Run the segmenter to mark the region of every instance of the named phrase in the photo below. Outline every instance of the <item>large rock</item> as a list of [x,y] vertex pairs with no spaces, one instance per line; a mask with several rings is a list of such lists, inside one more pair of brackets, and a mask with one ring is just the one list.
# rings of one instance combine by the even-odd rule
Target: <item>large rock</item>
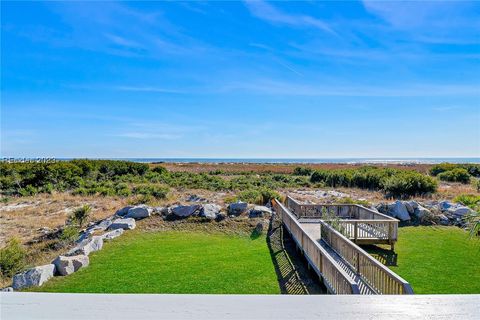
[[17,274],[13,277],[13,281],[12,286],[14,290],[19,290],[27,288],[34,286],[40,286],[54,276],[55,269],[55,265],[51,264],[40,266],[28,270],[24,272]]
[[221,207],[219,205],[215,204],[205,204],[201,210],[200,212],[200,216],[203,217],[207,218],[212,220],[217,218],[217,216],[220,212],[221,211]]
[[133,208],[133,206],[127,206],[123,208],[122,208],[118,210],[117,210],[115,214],[118,216],[122,217],[126,215],[131,208]]
[[252,218],[263,217],[267,215],[271,215],[272,214],[272,210],[269,208],[265,206],[255,206],[255,207],[251,209],[249,213],[249,217]]
[[89,238],[97,231],[104,231],[109,228],[112,223],[111,219],[105,219],[93,225],[86,229],[81,235],[76,242],[79,243]]
[[60,256],[56,258],[53,262],[56,269],[56,273],[62,276],[66,276],[73,273],[77,271],[81,268],[89,265],[89,257],[86,255],[79,255],[75,256]]
[[420,220],[424,218],[432,215],[431,211],[428,209],[420,205],[417,205],[417,206],[414,210],[413,214],[411,215]]
[[408,211],[405,205],[402,201],[397,200],[394,204],[389,206],[389,214],[394,217],[402,221],[406,221],[410,220],[410,216]]
[[438,203],[438,206],[441,211],[446,211],[453,206],[453,203],[452,203],[448,201],[440,201],[442,202]]
[[135,219],[131,218],[126,218],[122,219],[117,219],[113,221],[113,222],[108,229],[111,230],[121,229],[130,230],[135,229],[136,226]]
[[152,214],[153,210],[153,209],[147,206],[143,205],[139,206],[137,206],[130,208],[125,216],[125,218],[132,218],[137,220],[139,219],[143,219],[148,217]]
[[125,229],[116,229],[112,231],[110,231],[102,235],[101,236],[104,241],[107,240],[111,240],[118,237],[123,234],[124,230]]
[[172,210],[171,210],[174,215],[181,218],[185,218],[188,217],[192,215],[198,214],[201,208],[201,206],[199,205],[192,205],[188,206],[178,205],[180,206],[173,207]]
[[450,207],[447,211],[457,217],[462,217],[465,215],[471,214],[473,211],[469,208],[465,206],[459,205],[457,203],[457,205]]
[[247,203],[238,201],[240,202],[232,203],[228,206],[228,213],[229,215],[238,216],[247,211],[248,205]]
[[406,206],[405,207],[410,215],[413,215],[416,208],[418,207],[418,203],[417,203],[414,201],[405,201],[402,203]]
[[93,236],[92,238],[88,239],[87,239],[79,244],[74,248],[67,253],[66,256],[87,255],[87,256],[92,252],[94,252],[102,249],[103,245],[103,238],[100,236]]

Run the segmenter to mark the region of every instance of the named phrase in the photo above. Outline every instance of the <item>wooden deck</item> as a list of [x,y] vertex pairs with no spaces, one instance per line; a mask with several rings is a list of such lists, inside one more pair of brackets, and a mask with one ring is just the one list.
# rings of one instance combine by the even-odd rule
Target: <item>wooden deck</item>
[[341,233],[354,242],[358,244],[390,244],[393,250],[395,242],[397,241],[398,229],[399,220],[356,204],[338,205],[328,204],[330,205],[304,204],[300,203],[287,195],[286,206],[302,223],[325,221],[335,219]]
[[[300,215],[298,209],[296,215],[279,201],[273,201],[275,210],[281,217],[285,227],[304,254],[310,266],[314,269],[325,284],[330,292],[334,294],[412,294],[413,290],[407,282],[371,256],[351,240],[358,241],[366,240],[375,243],[386,241],[392,243],[392,236],[396,237],[396,229],[392,228],[397,221],[381,218],[376,220],[385,221],[385,227],[377,228],[378,224],[371,224],[372,213],[368,212],[368,219],[351,221],[353,213],[361,211],[354,207],[346,210],[336,205],[335,210],[340,214],[345,214],[345,220],[335,220],[336,228],[342,230],[343,234],[331,226],[332,220],[323,220],[321,215]],[[312,210],[309,212],[319,212]]]

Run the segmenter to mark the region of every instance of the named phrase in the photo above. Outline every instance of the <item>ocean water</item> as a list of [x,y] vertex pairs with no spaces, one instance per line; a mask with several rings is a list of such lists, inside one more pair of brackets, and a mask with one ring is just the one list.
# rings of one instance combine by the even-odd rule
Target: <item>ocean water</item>
[[445,162],[456,163],[480,163],[480,158],[321,158],[315,159],[299,158],[295,159],[291,158],[123,158],[121,159],[117,158],[114,160],[127,160],[136,162],[147,163],[157,162],[160,163],[164,162],[183,163],[263,163],[280,164],[284,163],[291,164],[311,164],[326,163],[367,164],[385,164],[389,163],[396,164],[433,164]]

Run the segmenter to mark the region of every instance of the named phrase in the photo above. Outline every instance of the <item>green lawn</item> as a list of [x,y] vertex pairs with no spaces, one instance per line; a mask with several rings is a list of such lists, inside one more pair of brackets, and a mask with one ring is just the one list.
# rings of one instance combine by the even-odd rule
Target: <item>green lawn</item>
[[[417,294],[441,294],[480,293],[480,239],[468,239],[468,233],[458,227],[405,227],[399,228],[399,235],[395,250],[397,254],[397,266],[389,267],[410,283]],[[378,252],[370,247],[367,251]]]
[[266,242],[265,236],[253,239],[247,236],[229,235],[218,233],[212,234],[196,232],[183,232],[175,231],[148,233],[129,231],[119,238],[105,244],[103,250],[90,255],[91,265],[67,277],[56,277],[35,291],[52,292],[101,293],[194,293],[217,294],[276,294],[280,293],[276,274]]

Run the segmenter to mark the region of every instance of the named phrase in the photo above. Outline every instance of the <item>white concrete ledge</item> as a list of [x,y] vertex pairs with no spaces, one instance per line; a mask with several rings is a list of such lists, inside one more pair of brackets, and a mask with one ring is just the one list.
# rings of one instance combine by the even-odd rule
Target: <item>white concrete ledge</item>
[[0,316],[1,320],[24,319],[136,319],[248,319],[338,319],[347,320],[376,319],[462,319],[480,319],[480,295],[434,295],[392,296],[343,296],[323,295],[319,296],[255,295],[162,295],[66,294],[32,293],[0,293]]

